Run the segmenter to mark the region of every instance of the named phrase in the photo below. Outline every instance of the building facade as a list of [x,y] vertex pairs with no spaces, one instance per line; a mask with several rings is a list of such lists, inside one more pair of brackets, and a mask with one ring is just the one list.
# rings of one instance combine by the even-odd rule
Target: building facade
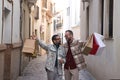
[[36,0],[1,0],[0,3],[0,64],[1,62],[0,71],[0,80],[16,80],[17,78],[21,73],[24,68],[28,63],[29,62],[29,58],[22,54],[22,49],[23,43],[26,38],[29,38],[31,33],[30,28],[30,16],[31,6],[33,6],[34,5]]
[[[38,32],[39,36],[38,37],[46,43],[49,44],[51,43],[51,37],[53,34],[53,30],[52,32],[53,28],[52,26],[53,22],[52,24],[53,11],[52,13],[53,9],[53,4],[52,0],[40,0],[41,2],[40,13],[41,11],[40,18],[39,29],[38,27],[39,31]],[[41,47],[40,50],[40,54],[45,54],[46,53]]]
[[96,32],[103,35],[105,38],[104,42],[106,45],[106,46],[102,54],[98,56],[94,56],[92,55],[86,56],[86,60],[88,65],[88,69],[90,70],[97,80],[109,80],[120,79],[120,60],[119,56],[120,56],[119,52],[120,48],[120,44],[119,37],[120,39],[119,32],[119,24],[120,14],[119,16],[120,10],[119,11],[120,6],[119,3],[120,1],[118,0],[81,0],[81,5],[80,20],[81,24],[80,25],[80,37],[84,42],[92,33]]
[[54,21],[54,33],[59,33],[60,34],[64,44],[65,40],[64,35],[65,31],[69,29],[73,31],[74,34],[78,34],[79,35],[74,35],[75,40],[76,39],[79,39],[80,35],[80,16],[79,18],[80,14],[80,0],[74,0],[76,1],[72,0],[64,0],[64,2],[61,1],[57,2],[56,0],[55,5],[55,14],[53,19],[54,19],[53,23]]
[[1,0],[0,3],[0,61],[1,65],[0,70],[0,79],[3,80],[15,80],[19,74],[20,66],[19,68],[20,64],[20,51],[21,47],[20,32],[20,1],[18,0],[13,1],[11,0]]

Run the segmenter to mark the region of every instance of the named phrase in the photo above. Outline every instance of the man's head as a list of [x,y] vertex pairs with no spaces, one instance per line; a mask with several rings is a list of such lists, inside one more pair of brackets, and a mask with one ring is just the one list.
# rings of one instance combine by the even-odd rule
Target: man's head
[[56,45],[60,45],[61,44],[61,40],[59,35],[55,34],[57,35],[53,35],[52,38],[52,42]]
[[66,30],[65,33],[65,38],[67,41],[68,43],[69,41],[72,42],[73,38],[73,32],[70,30]]

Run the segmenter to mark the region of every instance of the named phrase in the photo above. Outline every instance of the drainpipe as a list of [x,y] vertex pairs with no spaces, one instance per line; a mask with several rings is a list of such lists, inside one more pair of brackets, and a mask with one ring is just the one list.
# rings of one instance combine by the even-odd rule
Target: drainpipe
[[3,43],[3,36],[4,24],[4,11],[5,13],[4,6],[4,0],[2,0],[2,38],[1,43]]
[[21,76],[21,73],[22,69],[21,71],[22,65],[21,67],[22,61],[22,52],[23,44],[22,31],[22,0],[20,0],[20,38],[22,45],[20,49],[20,56],[19,69],[19,76]]

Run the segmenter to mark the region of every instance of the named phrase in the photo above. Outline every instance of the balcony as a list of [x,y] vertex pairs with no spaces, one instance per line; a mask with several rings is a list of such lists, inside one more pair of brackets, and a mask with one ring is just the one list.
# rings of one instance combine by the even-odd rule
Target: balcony
[[37,1],[38,0],[27,0],[28,2],[29,7],[33,6]]
[[53,15],[51,11],[52,10],[47,10],[46,13],[46,15],[50,17],[51,19],[53,16]]

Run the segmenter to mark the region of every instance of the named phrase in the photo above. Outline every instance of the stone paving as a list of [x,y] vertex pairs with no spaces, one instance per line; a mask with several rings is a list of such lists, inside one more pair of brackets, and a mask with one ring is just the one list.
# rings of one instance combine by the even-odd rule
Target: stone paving
[[46,56],[47,55],[42,55],[44,56],[39,56],[31,61],[30,62],[24,70],[22,74],[22,76],[18,77],[18,79],[16,80],[47,80],[46,72],[44,66],[45,66]]
[[[43,56],[39,56],[31,61],[30,62],[24,70],[22,74],[22,76],[18,77],[18,79],[16,80],[47,80],[47,76],[44,66],[45,68],[46,55],[41,55]],[[86,70],[81,70],[80,73],[80,79],[78,80],[97,80]],[[64,80],[64,76],[63,79]]]

